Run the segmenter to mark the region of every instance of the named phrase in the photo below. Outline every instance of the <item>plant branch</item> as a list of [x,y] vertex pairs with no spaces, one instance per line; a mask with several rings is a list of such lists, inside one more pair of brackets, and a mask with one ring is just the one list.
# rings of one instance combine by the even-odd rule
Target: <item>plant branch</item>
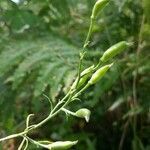
[[[145,21],[145,17],[143,13],[141,24],[139,33],[138,42],[136,53],[136,61],[135,74],[133,78],[133,107],[136,107],[137,103],[137,88],[138,84],[137,86],[138,71],[138,65],[139,57],[141,49],[142,39],[142,34],[143,26]],[[136,126],[137,116],[134,116],[133,119],[133,131],[135,137],[136,135]]]

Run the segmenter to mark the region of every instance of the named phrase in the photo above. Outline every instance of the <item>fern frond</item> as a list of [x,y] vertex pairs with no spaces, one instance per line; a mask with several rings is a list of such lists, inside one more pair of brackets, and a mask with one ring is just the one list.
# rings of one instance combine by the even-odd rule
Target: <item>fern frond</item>
[[38,76],[34,86],[35,87],[34,94],[35,97],[39,96],[45,89],[48,85],[50,81],[50,76],[52,72],[52,71],[56,66],[56,68],[62,63],[58,62],[53,63],[55,62],[51,63],[49,63],[45,65],[45,63],[43,67],[43,68],[39,70]]
[[50,76],[52,79],[51,83],[49,80],[50,88],[51,86],[50,93],[50,94],[53,100],[54,100],[54,98],[58,95],[61,88],[62,88],[63,82],[62,81],[66,74],[69,72],[70,68],[65,66],[61,66],[63,67],[57,69],[56,67],[55,69],[51,76]]
[[6,46],[5,47],[2,51],[0,55],[0,76],[2,76],[7,72],[9,71],[19,63],[22,59],[28,55],[29,52],[30,54],[30,49],[35,48],[31,46],[33,45],[31,43],[30,47],[27,47],[25,43],[20,45],[20,47],[16,47],[17,45],[19,43],[16,43],[16,45],[12,45]]
[[64,77],[67,74],[71,71],[75,70],[77,67],[79,56],[79,49],[72,45],[55,36],[47,36],[45,37],[41,37],[34,39],[28,38],[30,39],[25,39],[17,40],[17,42],[11,42],[11,39],[10,42],[6,45],[5,45],[0,55],[0,63],[2,64],[0,67],[0,76],[3,76],[7,74],[5,73],[9,73],[8,81],[12,81],[13,83],[12,85],[13,89],[17,90],[21,84],[22,87],[27,78],[34,75],[33,79],[29,82],[34,85],[33,94],[36,97],[40,96],[41,94],[49,84],[50,88],[50,93],[53,98],[58,94],[59,90],[62,86]]

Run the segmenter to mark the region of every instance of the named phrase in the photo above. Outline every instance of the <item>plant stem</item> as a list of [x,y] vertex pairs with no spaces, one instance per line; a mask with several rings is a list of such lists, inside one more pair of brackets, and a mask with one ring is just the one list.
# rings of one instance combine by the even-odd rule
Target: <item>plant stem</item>
[[60,107],[60,109],[55,112],[51,115],[51,118],[57,115],[61,110],[63,108],[68,105],[71,100],[73,97],[73,95],[71,93],[70,96],[66,102],[65,103],[65,104]]
[[94,69],[95,72],[103,63],[100,59],[99,62]]
[[[4,138],[2,138],[1,137],[0,142],[10,139],[18,137],[25,135],[30,131],[35,129],[43,125],[44,124],[59,113],[63,107],[65,107],[69,102],[72,97],[71,95],[64,105],[55,112],[54,113],[50,113],[48,117],[43,120],[39,123],[35,125],[31,125],[34,127],[27,129],[29,130],[26,130],[17,134],[15,134],[8,136]],[[68,96],[65,96],[62,100],[66,97]]]
[[73,115],[71,116],[75,116],[77,115],[73,112],[64,108],[61,109],[61,110],[68,114]]
[[33,129],[35,129],[41,126],[47,122],[48,121],[59,113],[63,107],[65,107],[68,103],[69,98],[70,99],[71,96],[72,98],[71,94],[72,96],[71,92],[67,92],[69,93],[60,101],[62,103],[70,94],[70,96],[64,105],[63,105],[56,111],[55,112],[56,108],[58,108],[59,105],[56,105],[52,112],[49,114],[49,116],[39,123],[35,125]]
[[45,145],[41,144],[38,142],[28,137],[26,137],[30,142],[38,146],[45,147]]
[[27,141],[26,137],[24,137],[21,143],[18,148],[18,150],[21,150],[25,142],[27,142]]
[[94,18],[91,17],[90,21],[90,25],[89,29],[85,42],[83,46],[84,49],[88,46],[90,38],[92,33],[94,22]]
[[90,38],[92,33],[94,22],[94,18],[91,17],[90,21],[90,25],[87,36],[84,43],[82,51],[80,55],[80,58],[78,70],[78,75],[76,84],[75,88],[77,88],[79,82],[81,77],[81,67],[83,59],[86,49],[87,45],[88,46]]
[[21,132],[17,134],[13,134],[6,137],[0,139],[0,142],[10,139],[14,138],[19,137],[27,133],[27,131],[22,131],[24,132]]
[[[77,88],[77,87],[81,77],[81,66],[82,68],[81,64],[82,66],[82,62],[85,52],[84,54],[84,49],[83,51],[80,55],[80,59],[78,69],[78,74],[77,81],[75,87],[76,90]],[[81,55],[82,55],[82,56],[81,57]]]
[[[135,74],[133,78],[133,107],[136,107],[137,105],[137,85],[138,71],[138,65],[139,57],[141,49],[142,39],[142,34],[143,26],[145,21],[145,17],[143,13],[141,24],[139,33],[138,42],[136,54],[136,63]],[[137,116],[134,116],[133,119],[133,132],[135,138],[136,135],[136,128],[137,120]]]
[[51,115],[59,106],[59,105],[63,103],[66,98],[70,95],[71,91],[71,89],[65,96],[63,99],[58,102],[51,112]]
[[73,99],[77,97],[91,85],[88,83],[80,90],[80,91],[73,96]]
[[121,138],[119,145],[119,149],[117,150],[122,150],[123,146],[123,145],[125,138],[128,128],[130,120],[130,118],[129,118],[126,123],[125,123],[123,132]]

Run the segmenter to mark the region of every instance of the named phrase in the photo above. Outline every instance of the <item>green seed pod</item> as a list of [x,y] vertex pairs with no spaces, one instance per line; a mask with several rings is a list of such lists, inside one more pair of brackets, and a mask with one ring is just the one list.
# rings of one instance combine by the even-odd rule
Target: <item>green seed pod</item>
[[123,51],[124,50],[131,45],[131,44],[125,41],[122,41],[118,43],[109,48],[107,51],[105,51],[103,55],[100,59],[102,62],[105,62],[112,58]]
[[64,150],[69,149],[73,146],[77,144],[78,141],[57,141],[59,142],[55,142],[46,146],[45,148],[52,150]]
[[108,70],[113,64],[114,63],[107,65],[106,65],[97,70],[92,76],[90,80],[89,79],[88,84],[92,85],[93,84],[94,84],[100,80],[105,74]]
[[81,76],[83,76],[89,73],[90,72],[92,72],[94,68],[94,65],[91,66],[87,68],[81,72]]
[[98,14],[106,5],[110,0],[98,0],[95,4],[93,8],[91,18],[94,19],[96,18]]
[[[79,88],[83,85],[84,85],[88,78],[89,78],[89,74],[85,75],[80,79],[80,80],[78,84],[77,88]],[[72,83],[71,89],[75,89],[75,87],[77,83],[77,80],[79,79],[76,79],[73,84]]]
[[89,122],[91,112],[89,112],[91,111],[85,108],[81,108],[83,109],[79,109],[79,110],[75,112],[75,115],[80,118],[83,118],[87,121],[85,122]]
[[84,85],[91,74],[92,73],[88,74],[87,74],[82,77],[79,82],[78,87],[79,88]]
[[[80,88],[83,84],[84,85],[87,80],[90,76],[92,71],[93,71],[94,67],[94,65],[93,65],[89,67],[88,68],[81,72],[81,78],[78,84],[78,87],[76,88]],[[74,89],[76,85],[78,79],[76,79],[72,85],[71,89]]]

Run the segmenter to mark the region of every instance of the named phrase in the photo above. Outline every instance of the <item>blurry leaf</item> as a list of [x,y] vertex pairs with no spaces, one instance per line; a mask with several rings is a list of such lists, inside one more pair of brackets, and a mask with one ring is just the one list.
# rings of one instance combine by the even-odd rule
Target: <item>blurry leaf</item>
[[27,10],[11,9],[13,10],[8,10],[4,13],[3,18],[4,21],[10,26],[13,31],[18,32],[22,32],[27,29],[31,27],[33,27],[37,26],[38,22],[38,19],[31,11]]
[[140,139],[136,136],[133,140],[132,142],[132,146],[133,150],[145,150],[145,149]]
[[22,0],[10,0],[16,3],[17,4]]
[[126,117],[130,117],[140,114],[143,110],[143,108],[141,106],[137,106],[135,107],[130,110],[125,114],[124,113],[123,119],[128,118]]
[[35,86],[33,87],[34,91],[34,95],[37,97],[38,96],[45,90],[48,85],[50,85],[51,91],[51,96],[54,98],[58,93],[61,87],[62,82],[66,74],[67,74],[77,66],[72,64],[78,61],[78,49],[72,45],[55,36],[50,36],[50,34],[48,38],[48,36],[34,39],[23,39],[16,42],[13,42],[13,40],[7,44],[4,48],[4,49],[0,55],[0,64],[2,64],[0,67],[0,71],[1,71],[0,75],[2,76],[4,75],[12,69],[14,69],[14,72],[12,76],[7,79],[7,82],[13,82],[13,88],[15,89],[19,88],[19,85],[26,81],[26,77],[31,77],[31,83],[35,82]]
[[108,74],[105,74],[107,75],[103,78],[105,79],[103,79],[96,85],[94,90],[95,92],[94,91],[95,95],[94,93],[94,99],[96,99],[101,96],[102,96],[104,92],[106,92],[109,88],[113,87],[112,86],[118,78],[120,74],[120,72],[118,72],[117,66],[114,65]]
[[123,103],[124,103],[125,100],[122,98],[120,98],[112,104],[109,108],[108,111],[113,111],[117,108]]
[[147,19],[150,24],[150,14],[149,16],[150,8],[150,1],[148,0],[144,0],[142,1],[143,3],[144,11]]
[[66,94],[68,92],[69,88],[73,82],[75,75],[77,75],[77,71],[75,70],[71,71],[66,75],[66,78],[64,78],[64,82],[63,80],[65,86],[64,86],[63,90]]

